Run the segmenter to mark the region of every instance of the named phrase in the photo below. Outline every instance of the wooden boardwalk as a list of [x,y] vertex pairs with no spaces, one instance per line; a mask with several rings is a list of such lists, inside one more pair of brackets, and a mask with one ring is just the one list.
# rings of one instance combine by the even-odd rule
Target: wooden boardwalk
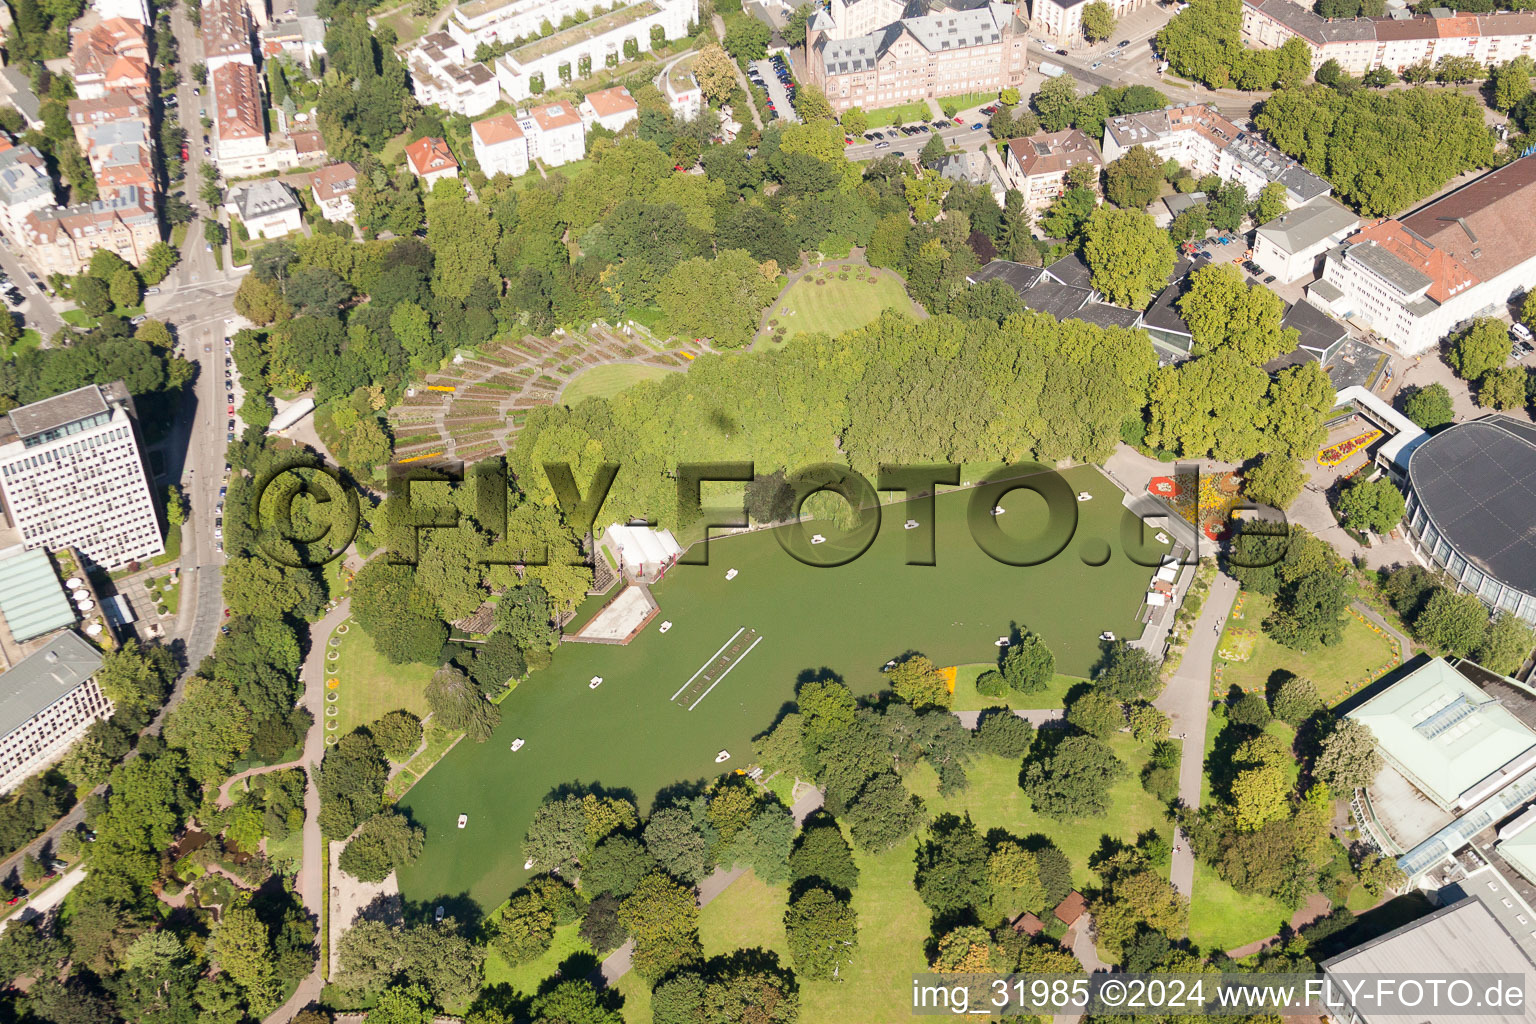
[[672,696],[670,701],[691,711],[762,639],[755,629],[742,627]]

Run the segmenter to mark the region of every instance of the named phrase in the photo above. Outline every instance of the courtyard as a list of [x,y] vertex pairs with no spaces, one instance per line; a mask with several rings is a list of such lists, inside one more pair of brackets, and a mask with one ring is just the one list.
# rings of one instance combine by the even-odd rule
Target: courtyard
[[[527,879],[519,846],[536,806],[562,786],[598,787],[632,796],[643,811],[669,785],[699,783],[752,762],[752,738],[770,728],[803,677],[826,670],[841,675],[857,693],[880,690],[884,664],[908,651],[922,651],[940,665],[970,664],[995,657],[997,639],[1023,627],[1043,635],[1064,675],[1088,676],[1101,655],[1100,631],[1131,639],[1141,633],[1137,615],[1151,570],[1133,562],[1112,542],[1108,562],[1090,566],[1107,539],[1120,537],[1120,492],[1091,466],[1063,471],[1072,491],[1089,491],[1099,499],[1077,504],[1076,540],[1054,558],[1033,567],[1013,567],[993,560],[977,547],[965,524],[968,493],[945,494],[936,501],[936,566],[907,566],[903,528],[907,506],[886,506],[874,545],[861,557],[838,568],[807,567],[786,554],[770,530],[713,540],[707,566],[676,565],[652,590],[668,632],[653,624],[627,645],[565,644],[551,665],[502,701],[503,723],[486,744],[460,743],[401,803],[429,836],[422,858],[400,874],[401,891],[412,904],[461,895],[493,908]],[[671,700],[742,629],[755,630],[761,640],[692,705]],[[1047,518],[1042,499],[1018,490],[1005,498],[1005,533],[1022,538],[1038,533]],[[732,755],[722,766],[714,760],[721,749]],[[469,816],[466,829],[455,827],[460,813]],[[1084,561],[1079,544],[1096,556]]]

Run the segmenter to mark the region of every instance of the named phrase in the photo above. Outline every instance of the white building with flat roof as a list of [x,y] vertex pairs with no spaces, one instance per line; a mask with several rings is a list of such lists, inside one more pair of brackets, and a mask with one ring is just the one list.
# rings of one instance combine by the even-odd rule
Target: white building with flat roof
[[698,18],[698,0],[641,0],[519,46],[496,60],[494,69],[502,91],[514,102],[528,101],[564,82],[582,79],[603,68],[617,65],[653,49],[658,37],[665,40],[681,38]]
[[1354,232],[1360,225],[1360,217],[1329,196],[1323,196],[1277,217],[1257,228],[1253,260],[1262,269],[1286,284],[1314,274],[1319,258]]
[[129,396],[120,381],[104,386],[90,385],[10,411],[0,422],[0,495],[7,515],[26,547],[53,550],[72,545],[88,560],[110,570],[162,554],[165,550],[154,498],[136,433]]
[[483,113],[497,103],[501,95],[495,73],[483,63],[475,62],[454,39],[444,32],[436,32],[427,36],[405,56],[415,95],[423,105],[435,105],[448,112],[473,117]]
[[27,778],[61,759],[73,743],[82,737],[93,722],[110,716],[114,708],[94,680],[103,660],[100,652],[72,630],[60,631],[40,649],[0,675],[0,792],[9,792]]

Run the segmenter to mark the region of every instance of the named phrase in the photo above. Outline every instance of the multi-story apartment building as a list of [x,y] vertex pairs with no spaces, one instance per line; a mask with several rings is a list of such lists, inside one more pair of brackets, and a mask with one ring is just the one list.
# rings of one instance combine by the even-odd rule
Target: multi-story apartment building
[[495,73],[486,64],[469,61],[461,46],[444,31],[428,35],[405,56],[415,95],[422,104],[439,106],[446,111],[472,117],[479,115],[494,106],[499,98],[499,87]]
[[527,142],[529,160],[539,159],[547,166],[552,167],[582,159],[585,154],[585,131],[580,115],[567,100],[538,106],[519,114],[518,124]]
[[254,66],[254,26],[250,8],[244,0],[206,0],[202,8],[200,34],[204,49],[204,62],[210,74],[218,68],[234,63]]
[[1411,15],[1401,11],[1385,17],[1353,18],[1325,18],[1289,0],[1244,0],[1242,11],[1242,38],[1250,47],[1277,48],[1292,38],[1302,38],[1311,50],[1314,69],[1332,58],[1346,71],[1357,75],[1380,66],[1398,72],[1415,63],[1436,61],[1445,56],[1470,57],[1483,64],[1499,64],[1521,55],[1536,56],[1536,12],[1522,11],[1475,14],[1438,9],[1432,14]]
[[818,6],[808,28],[834,40],[854,39],[875,33],[911,14],[921,13],[926,7],[909,10],[910,5],[904,0],[830,0],[825,7]]
[[1263,140],[1257,133],[1244,132],[1210,106],[1195,105],[1116,117],[1106,122],[1102,158],[1107,165],[1135,146],[1143,146],[1163,160],[1174,159],[1198,176],[1216,174],[1224,180],[1241,182],[1253,197],[1267,184],[1278,181],[1285,186],[1289,204],[1295,207],[1332,192],[1330,184]]
[[114,196],[64,207],[50,206],[27,213],[17,236],[25,253],[44,275],[58,272],[71,277],[84,271],[96,249],[110,249],[131,264],[138,265],[152,245],[161,239],[153,201],[149,193],[130,186],[119,190]]
[[625,86],[616,86],[587,94],[580,105],[579,109],[585,130],[596,124],[616,133],[626,125],[638,118],[638,105]]
[[136,83],[139,89],[148,89],[148,49],[144,25],[138,21],[112,17],[86,30],[77,32],[71,42],[70,58],[77,97],[88,100],[102,97],[111,88],[126,88],[125,83]]
[[[1075,44],[1084,41],[1082,26],[1082,10],[1091,0],[1036,0],[1031,5],[1033,13],[1031,29],[1051,41],[1063,45]],[[1152,0],[1104,0],[1109,4],[1117,20],[1134,10],[1149,4]]]
[[665,40],[683,37],[698,17],[698,0],[640,0],[634,3],[519,46],[495,61],[495,71],[501,89],[512,101],[529,101],[545,89],[570,81],[651,50],[656,34]]
[[1510,299],[1536,286],[1536,157],[1524,157],[1484,175],[1402,217],[1378,222],[1356,233],[1326,255],[1322,279],[1307,288],[1309,299],[1331,312],[1363,322],[1405,354],[1414,355],[1434,347],[1442,337],[1476,316],[1501,314]]
[[75,547],[84,558],[109,570],[161,554],[164,546],[149,478],[136,433],[130,397],[121,381],[106,386],[90,385],[16,409],[0,420],[0,491],[7,517],[27,548]]
[[143,125],[146,131],[151,127],[149,105],[146,93],[135,90],[112,91],[98,98],[86,100],[78,99],[69,101],[67,110],[77,143],[83,152],[89,146],[88,135],[91,130],[105,124],[132,121]]
[[1012,6],[994,3],[968,10],[945,10],[897,21],[867,35],[843,39],[812,31],[808,35],[808,66],[810,79],[824,91],[834,111],[841,112],[855,106],[870,109],[912,101],[980,91],[990,92],[1022,84],[1025,75],[1027,27]]
[[210,72],[210,82],[213,95],[214,155],[226,174],[248,173],[267,161],[268,148],[259,74],[252,64],[231,61]]
[[32,147],[15,145],[0,136],[0,229],[8,239],[19,239],[28,214],[53,206],[55,201],[52,181],[47,172],[45,159],[39,151]]
[[586,17],[596,10],[611,6],[601,0],[473,0],[456,5],[444,26],[447,32],[471,57],[480,44],[510,44],[520,39],[525,40],[553,31],[568,17]]
[[147,26],[151,21],[147,0],[93,0],[92,7],[103,19],[124,18],[138,21]]
[[529,166],[528,145],[515,113],[506,113],[472,123],[471,138],[474,155],[483,173],[489,177],[500,174],[516,177],[526,173]]
[[108,718],[115,709],[94,680],[104,661],[100,652],[71,629],[56,632],[42,647],[0,675],[0,792],[11,792],[26,778],[58,761],[95,721]]
[[136,120],[125,120],[99,125],[89,130],[83,150],[95,176],[101,197],[109,197],[130,186],[152,195],[157,183],[154,173],[151,145],[147,129],[143,123]]
[[1053,133],[1041,132],[1029,137],[1009,140],[1004,170],[1009,178],[1008,186],[1020,189],[1028,208],[1032,213],[1042,211],[1064,192],[1067,172],[1074,166],[1086,165],[1093,168],[1095,188],[1103,161],[1093,140],[1076,128]]
[[311,179],[311,188],[317,205],[325,219],[334,222],[347,222],[352,220],[355,214],[353,195],[357,188],[357,170],[349,163],[343,162],[321,168],[314,173]]

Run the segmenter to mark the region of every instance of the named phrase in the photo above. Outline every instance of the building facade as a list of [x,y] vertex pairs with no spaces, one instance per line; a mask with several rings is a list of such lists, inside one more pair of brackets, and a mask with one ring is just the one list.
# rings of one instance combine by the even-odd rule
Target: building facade
[[582,159],[585,155],[585,129],[578,111],[567,101],[533,107],[518,115],[518,124],[527,142],[529,160],[540,160],[547,166],[552,167]]
[[317,205],[325,219],[334,222],[350,222],[356,214],[352,197],[357,187],[357,171],[350,163],[342,162],[318,169],[311,178],[311,189]]
[[424,105],[435,105],[446,111],[471,117],[478,116],[496,104],[500,91],[495,73],[486,65],[468,59],[462,47],[444,31],[429,35],[405,56],[416,98]]
[[0,229],[8,239],[20,239],[27,216],[32,213],[53,206],[55,201],[52,181],[47,172],[46,162],[41,153],[32,147],[14,145],[9,140],[0,138]]
[[255,30],[250,10],[245,0],[208,0],[202,6],[200,36],[204,49],[204,62],[210,74],[219,68],[234,63],[254,66]]
[[811,80],[824,91],[834,111],[840,113],[855,106],[868,110],[914,101],[975,92],[993,92],[1022,84],[1027,67],[1027,25],[1019,19],[1016,7],[995,3],[966,10],[949,10],[902,19],[869,34],[843,39],[812,30],[808,36],[807,66]]
[[415,176],[421,179],[423,187],[428,190],[439,180],[458,177],[458,164],[443,138],[424,137],[408,145],[405,150],[408,165]]
[[210,72],[211,91],[213,95],[214,155],[225,174],[234,175],[264,169],[270,157],[268,146],[259,72],[250,64],[231,61]]
[[1285,213],[1259,227],[1256,232],[1253,260],[1262,269],[1285,284],[1314,274],[1318,259],[1357,230],[1360,224],[1360,217],[1328,195]]
[[664,94],[673,113],[687,120],[692,120],[698,116],[704,105],[702,91],[692,70],[692,61],[687,57],[669,66],[666,73],[664,83]]
[[1027,208],[1034,213],[1042,211],[1066,190],[1065,180],[1068,171],[1075,166],[1092,167],[1095,190],[1103,163],[1097,145],[1084,133],[1075,128],[1053,133],[1041,132],[1027,138],[1013,139],[1008,143],[1005,167],[1009,187],[1018,188],[1024,196]]
[[0,769],[0,792],[10,792],[28,777],[58,761],[95,721],[109,718],[114,708],[94,680],[103,660],[99,651],[70,629],[55,634],[43,647],[0,675]]
[[84,272],[94,251],[108,248],[136,267],[160,237],[152,198],[146,193],[131,186],[120,190],[114,196],[64,207],[51,206],[33,211],[25,217],[18,237],[24,252],[45,276],[56,272],[71,276]]
[[1103,143],[1103,161],[1108,165],[1136,146],[1142,146],[1163,160],[1173,159],[1190,170],[1197,177],[1211,174],[1243,184],[1252,198],[1266,185],[1276,181],[1285,186],[1288,203],[1294,207],[1331,193],[1330,184],[1266,142],[1259,134],[1240,129],[1211,106],[1193,105],[1116,117],[1106,122]]
[[610,131],[618,132],[626,125],[638,118],[638,105],[625,86],[618,86],[587,94],[580,105],[579,111],[585,130],[589,130],[596,124]]
[[1301,38],[1310,47],[1314,70],[1330,59],[1338,61],[1343,70],[1357,75],[1381,66],[1398,73],[1410,65],[1423,62],[1432,64],[1446,56],[1470,57],[1482,64],[1500,64],[1521,55],[1536,56],[1536,12],[1520,11],[1481,14],[1459,13],[1444,7],[1430,14],[1395,13],[1384,17],[1325,18],[1289,0],[1244,0],[1242,8],[1242,39],[1248,46],[1276,49],[1292,38]]
[[445,31],[471,56],[480,44],[510,43],[538,35],[546,23],[552,28],[571,16],[585,18],[598,8],[608,6],[599,0],[473,0],[456,5],[445,24]]
[[489,177],[499,174],[517,177],[527,172],[529,164],[528,145],[515,113],[507,113],[472,123],[471,136],[473,151],[483,173]]
[[1502,315],[1506,302],[1536,285],[1536,157],[1524,157],[1488,173],[1398,219],[1384,220],[1356,233],[1326,255],[1322,280],[1307,287],[1309,299],[1336,315],[1357,319],[1409,356],[1431,349],[1446,335],[1477,316]]
[[273,179],[263,179],[231,190],[225,206],[230,215],[238,217],[253,238],[277,238],[302,229],[301,204],[288,185]]
[[111,570],[164,553],[164,545],[149,477],[136,433],[130,398],[120,381],[106,386],[90,385],[13,410],[0,425],[0,493],[8,518],[27,548],[75,547],[87,560]]
[[674,40],[685,35],[698,17],[698,0],[643,0],[596,17],[583,23],[528,42],[495,60],[495,73],[501,89],[514,103],[536,98],[544,89],[589,76],[593,71],[618,64],[651,50],[657,38]]
[[[1082,10],[1091,0],[1036,0],[1031,5],[1032,11],[1031,30],[1049,41],[1063,45],[1071,45],[1085,42],[1082,27]],[[1117,20],[1134,10],[1149,4],[1152,0],[1104,0],[1111,8]]]

